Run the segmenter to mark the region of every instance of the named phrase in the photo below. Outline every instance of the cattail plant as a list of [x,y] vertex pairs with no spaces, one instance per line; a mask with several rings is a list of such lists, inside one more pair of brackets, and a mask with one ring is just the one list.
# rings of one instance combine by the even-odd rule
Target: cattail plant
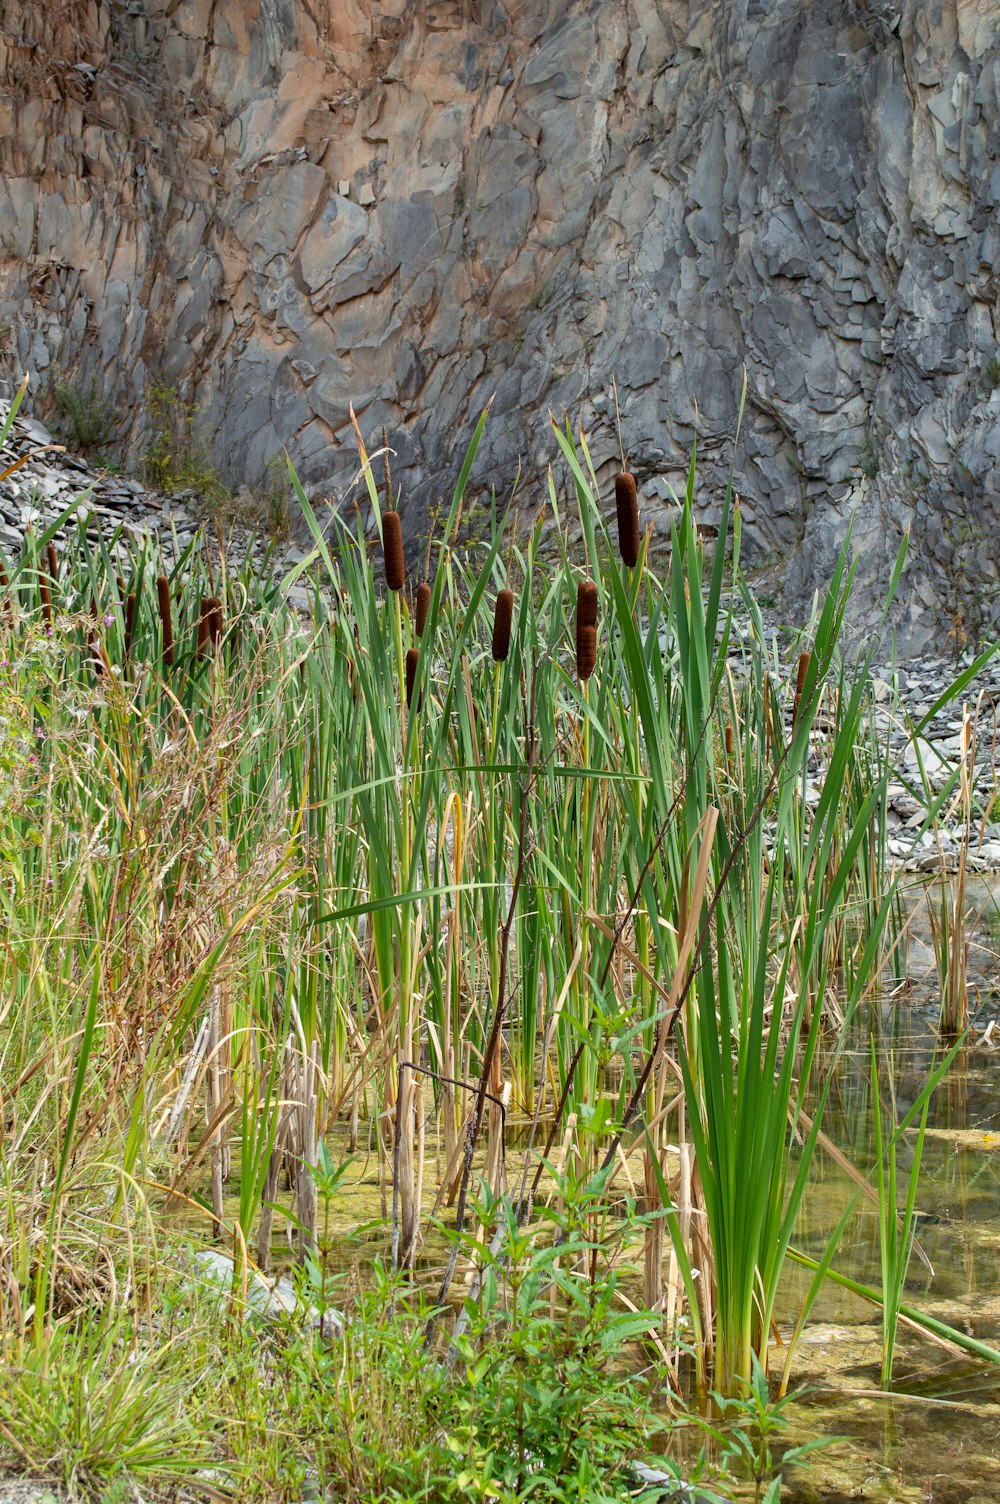
[[56,549],[54,543],[50,540],[47,546],[47,552],[48,570],[51,582],[54,586],[58,579],[58,558]]
[[400,514],[394,510],[389,510],[383,513],[382,521],[383,531],[383,545],[386,583],[390,591],[401,592],[405,582],[405,565]]
[[807,650],[801,653],[798,660],[792,717],[793,727],[797,724],[799,715],[800,703],[811,660],[811,653]]
[[593,673],[596,666],[597,652],[597,627],[588,625],[578,629],[576,664],[578,678],[582,682],[587,681]]
[[123,655],[126,660],[129,655],[132,641],[136,604],[136,592],[128,593],[125,603],[125,625]]
[[500,663],[506,661],[510,648],[514,596],[512,590],[505,588],[498,593],[495,607],[492,640],[492,655],[495,662]]
[[39,598],[44,620],[47,626],[52,626],[52,600],[50,584],[55,577],[55,572],[52,568],[52,559],[47,551],[45,559],[39,561],[38,574],[38,580]]
[[636,482],[634,476],[624,469],[616,478],[615,487],[619,550],[621,558],[628,568],[634,568],[638,561],[641,539]]
[[422,581],[418,586],[416,594],[415,611],[415,628],[418,638],[423,636],[431,601],[432,595],[431,587],[426,581]]
[[599,593],[597,584],[590,580],[583,580],[578,584],[577,595],[577,630],[588,626],[596,628],[598,616]]
[[174,651],[169,582],[165,575],[161,574],[156,577],[158,604],[162,635],[162,661],[165,668],[173,667]]
[[95,625],[89,628],[87,634],[88,651],[92,660],[96,675],[100,677],[103,673],[104,667],[101,656],[99,640],[96,629],[96,622],[99,616],[99,607],[96,597],[92,599],[91,614],[94,619]]
[[221,639],[223,627],[222,604],[218,597],[209,595],[202,598],[197,623],[197,652],[200,659],[209,646],[215,646]]
[[596,665],[597,637],[596,629],[598,613],[599,592],[596,583],[590,580],[579,582],[577,594],[576,629],[576,661],[578,678],[583,682],[591,676]]
[[405,665],[405,686],[406,704],[409,709],[412,703],[419,660],[419,652],[414,646],[407,650]]

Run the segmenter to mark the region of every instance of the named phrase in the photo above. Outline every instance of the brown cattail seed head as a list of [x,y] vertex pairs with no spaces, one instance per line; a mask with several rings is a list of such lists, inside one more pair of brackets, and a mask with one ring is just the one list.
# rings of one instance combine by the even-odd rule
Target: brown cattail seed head
[[385,511],[383,515],[383,542],[386,580],[388,588],[392,591],[402,591],[405,580],[405,569],[400,515],[395,511]]
[[577,630],[587,626],[596,627],[597,623],[599,595],[598,588],[595,582],[588,580],[579,582],[577,594]]
[[212,596],[207,596],[202,599],[199,615],[198,628],[199,657],[204,652],[202,632],[204,632],[204,646],[217,644],[221,638],[223,630],[222,603],[219,598]]
[[641,540],[636,483],[633,474],[623,470],[616,478],[615,487],[619,549],[622,560],[630,568],[634,568],[638,560]]
[[419,651],[412,647],[407,651],[405,672],[406,676],[406,700],[407,708],[411,706],[415,686],[419,657]]
[[[599,596],[596,582],[585,580],[578,583],[576,623],[576,645],[578,672],[581,662],[586,662],[591,650],[583,646],[585,636],[590,631],[594,631],[594,644],[593,651],[596,656],[596,629]],[[588,678],[593,671],[593,661],[585,674],[580,674],[580,678]]]
[[732,726],[726,723],[724,736],[725,742],[725,750],[727,758],[731,763],[734,753],[734,739]]
[[51,540],[47,546],[47,552],[48,570],[51,580],[55,582],[58,576],[58,559],[56,549],[54,544]]
[[425,628],[432,596],[431,587],[427,582],[421,582],[418,586],[416,594],[415,615],[415,627],[418,637],[422,636]]
[[585,625],[577,629],[577,676],[581,682],[587,681],[594,671],[597,657],[597,630],[595,625]]
[[125,624],[124,647],[124,658],[128,657],[132,640],[136,598],[135,593],[129,593],[125,603]]
[[492,642],[492,655],[495,662],[505,662],[509,654],[514,600],[513,592],[506,588],[499,592],[495,607]]
[[44,619],[47,625],[51,625],[52,619],[51,601],[49,587],[44,571],[40,571],[38,581],[39,595]]
[[164,666],[168,668],[173,666],[174,657],[173,650],[173,639],[169,582],[166,576],[161,574],[157,578],[157,591],[159,612],[162,632],[162,659]]

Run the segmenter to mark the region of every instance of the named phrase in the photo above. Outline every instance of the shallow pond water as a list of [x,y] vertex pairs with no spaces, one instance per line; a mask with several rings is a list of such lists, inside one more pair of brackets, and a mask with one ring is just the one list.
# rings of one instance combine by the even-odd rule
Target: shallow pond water
[[[796,1407],[795,1440],[823,1433],[846,1438],[787,1478],[787,1500],[823,1504],[859,1499],[947,1504],[987,1504],[1000,1499],[1000,1371],[939,1348],[920,1334],[899,1330],[893,1397],[871,1397],[880,1388],[881,1334],[877,1311],[849,1292],[827,1284],[817,1301],[794,1367],[793,1384],[808,1391]],[[972,1036],[931,1103],[919,1185],[919,1242],[930,1268],[914,1256],[905,1288],[909,1304],[1000,1348],[1000,1051],[989,1038],[989,1026],[1000,1014],[1000,941],[996,885],[979,880],[968,886],[967,899],[972,918],[968,962]],[[919,1093],[936,1054],[939,983],[923,888],[908,890],[909,941],[905,985],[881,1001],[877,1021],[881,1028],[880,1070],[891,1059],[900,1116]],[[841,1063],[824,1124],[830,1135],[858,1167],[867,1169],[873,1156],[867,1031]],[[843,1207],[848,1185],[842,1172],[822,1157],[797,1230],[796,1245],[815,1256],[822,1251]],[[878,1286],[880,1275],[878,1229],[874,1209],[865,1204],[846,1228],[834,1266],[857,1280]],[[793,1271],[784,1287],[788,1328],[807,1282],[805,1271]],[[900,1151],[901,1201],[913,1154],[910,1141]],[[785,1355],[776,1347],[772,1355],[779,1368]]]

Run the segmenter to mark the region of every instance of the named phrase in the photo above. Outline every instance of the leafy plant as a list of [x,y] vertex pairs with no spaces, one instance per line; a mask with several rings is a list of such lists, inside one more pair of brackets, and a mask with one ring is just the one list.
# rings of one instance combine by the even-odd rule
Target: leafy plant
[[765,1368],[754,1353],[750,1381],[743,1394],[736,1396],[713,1396],[727,1425],[726,1431],[717,1435],[721,1443],[721,1459],[738,1476],[748,1476],[753,1484],[753,1504],[779,1504],[784,1469],[803,1462],[818,1451],[837,1443],[842,1438],[825,1436],[792,1446],[782,1446],[779,1456],[775,1456],[775,1445],[787,1431],[789,1424],[788,1408],[799,1396],[785,1395],[772,1400]]
[[[589,1197],[570,1190],[566,1211],[544,1210],[530,1226],[521,1226],[510,1207],[490,1202],[481,1215],[501,1217],[500,1231],[487,1251],[467,1237],[462,1244],[479,1265],[478,1293],[465,1302],[466,1325],[444,1353],[426,1352],[424,1338],[428,1310],[398,1281],[377,1270],[377,1289],[361,1295],[336,1349],[295,1347],[286,1352],[287,1380],[316,1437],[316,1467],[345,1500],[375,1499],[547,1501],[579,1500],[581,1504],[612,1504],[632,1481],[629,1461],[669,1424],[654,1412],[655,1389],[629,1374],[628,1346],[649,1331],[650,1316],[630,1312],[619,1304],[617,1276],[584,1225],[595,1206]],[[639,1490],[634,1497],[652,1500],[660,1491]]]

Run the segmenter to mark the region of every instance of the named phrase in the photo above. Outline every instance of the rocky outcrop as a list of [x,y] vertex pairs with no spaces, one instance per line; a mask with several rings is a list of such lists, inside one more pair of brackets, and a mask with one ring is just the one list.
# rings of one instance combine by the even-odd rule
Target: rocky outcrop
[[10,366],[32,370],[39,409],[51,381],[96,382],[116,403],[119,442],[134,460],[148,441],[150,383],[163,383],[197,402],[219,466],[234,484],[256,481],[284,444],[309,484],[341,499],[357,467],[349,403],[369,439],[388,426],[411,534],[449,488],[478,412],[494,396],[478,477],[505,492],[520,465],[522,506],[538,506],[553,449],[544,414],[566,410],[585,425],[602,479],[618,463],[610,380],[617,379],[624,445],[640,479],[647,516],[662,530],[697,430],[701,457],[699,504],[708,523],[729,463],[745,363],[749,394],[736,470],[748,544],[759,561],[778,560],[793,601],[823,580],[851,521],[859,560],[858,612],[871,616],[905,528],[913,540],[900,624],[910,644],[986,631],[1000,610],[994,529],[1000,485],[1000,342],[995,271],[1000,250],[1000,12],[986,0],[426,0],[0,0],[4,94],[0,104],[0,313]]

